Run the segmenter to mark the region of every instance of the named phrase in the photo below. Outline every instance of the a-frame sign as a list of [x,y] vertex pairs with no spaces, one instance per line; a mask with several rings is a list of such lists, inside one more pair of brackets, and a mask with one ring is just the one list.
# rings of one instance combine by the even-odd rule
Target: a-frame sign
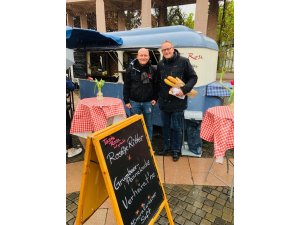
[[170,225],[174,225],[169,206],[159,173],[145,124],[144,119],[141,115],[135,115],[98,132],[93,133],[87,140],[81,187],[76,220],[74,225],[81,225],[100,207],[105,200],[109,197],[111,201],[116,221],[118,225],[137,225],[154,224],[163,208],[165,208]]

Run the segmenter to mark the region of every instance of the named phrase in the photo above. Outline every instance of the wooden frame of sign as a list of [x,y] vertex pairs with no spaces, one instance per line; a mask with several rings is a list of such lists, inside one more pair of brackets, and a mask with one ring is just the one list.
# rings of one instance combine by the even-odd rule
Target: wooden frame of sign
[[174,225],[169,206],[159,173],[143,116],[139,115],[135,115],[120,122],[93,134],[87,139],[83,173],[75,225],[80,225],[84,223],[108,197],[110,198],[117,224],[120,225],[140,225],[148,224],[153,225],[157,219],[161,211],[165,208],[168,220],[170,225]]

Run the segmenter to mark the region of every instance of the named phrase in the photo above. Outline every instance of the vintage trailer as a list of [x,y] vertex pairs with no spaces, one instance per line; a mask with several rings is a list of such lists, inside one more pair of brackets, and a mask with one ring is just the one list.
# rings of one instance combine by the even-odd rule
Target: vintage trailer
[[[129,64],[136,56],[138,49],[144,47],[150,49],[150,58],[153,65],[157,65],[158,61],[162,58],[160,47],[161,43],[167,40],[171,41],[182,56],[187,57],[190,61],[198,76],[198,81],[194,88],[199,92],[196,97],[188,99],[188,111],[192,112],[191,116],[201,120],[203,114],[207,108],[221,104],[221,100],[216,97],[206,96],[206,90],[208,85],[216,80],[218,53],[218,47],[216,42],[212,39],[207,37],[201,33],[190,29],[184,26],[168,26],[170,27],[147,28],[143,28],[126,31],[113,32],[103,33],[104,35],[122,38],[123,44],[119,45],[93,46],[87,46],[75,49],[75,64],[73,67],[73,78],[78,80],[80,88],[80,97],[84,98],[97,96],[94,90],[94,81],[87,80],[88,76],[99,79],[103,78],[106,82],[103,88],[103,95],[123,99],[123,78],[125,70]],[[154,110],[154,125],[161,126],[160,111],[157,104]],[[81,67],[79,67],[77,61],[81,62]]]

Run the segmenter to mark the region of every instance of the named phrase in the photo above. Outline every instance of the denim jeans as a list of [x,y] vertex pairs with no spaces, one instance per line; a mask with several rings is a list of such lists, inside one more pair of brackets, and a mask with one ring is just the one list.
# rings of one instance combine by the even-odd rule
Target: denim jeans
[[167,112],[161,111],[161,117],[163,125],[163,129],[164,149],[165,151],[169,151],[176,152],[180,154],[181,153],[183,134],[183,127],[184,115],[183,111],[181,112]]
[[202,140],[200,137],[200,127],[201,121],[196,120],[192,120],[186,119],[185,121],[186,133],[185,131],[186,137],[186,139],[188,144],[189,150],[195,154],[201,154],[202,148],[201,150],[202,144]]
[[137,102],[130,100],[131,107],[130,112],[131,115],[138,114],[142,114],[144,117],[149,137],[152,143],[153,126],[152,119],[153,111],[153,107],[151,103],[152,102]]

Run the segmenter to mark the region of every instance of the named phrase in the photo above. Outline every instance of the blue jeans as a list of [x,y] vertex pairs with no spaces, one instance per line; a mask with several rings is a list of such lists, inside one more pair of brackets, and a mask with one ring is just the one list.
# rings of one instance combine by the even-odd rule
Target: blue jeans
[[167,112],[161,111],[161,117],[163,125],[163,129],[164,149],[166,151],[170,151],[170,149],[173,153],[176,152],[180,154],[181,153],[183,134],[183,127],[184,115],[183,111],[181,112]]
[[152,102],[137,102],[130,100],[131,107],[130,112],[131,115],[138,114],[142,114],[144,117],[149,137],[152,142],[153,126],[152,119],[153,111],[153,107],[151,103]]

